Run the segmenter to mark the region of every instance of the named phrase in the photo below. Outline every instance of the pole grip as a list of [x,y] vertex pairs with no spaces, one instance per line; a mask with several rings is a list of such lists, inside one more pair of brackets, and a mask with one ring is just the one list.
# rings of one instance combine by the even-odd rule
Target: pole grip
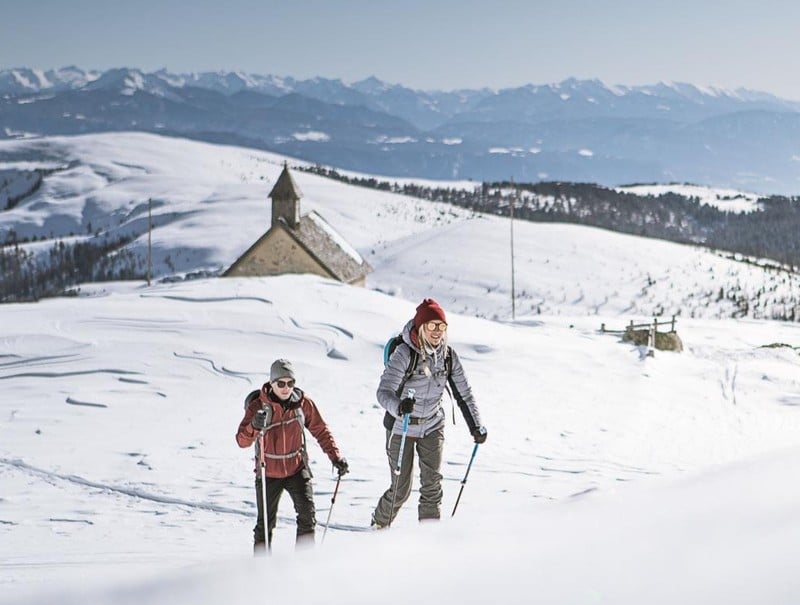
[[[398,452],[398,456],[394,471],[395,475],[399,475],[400,473],[404,450],[410,418],[410,413],[405,413],[403,419],[403,426],[400,447]],[[410,387],[407,391],[407,397],[414,399],[416,390]]]
[[400,475],[403,456],[404,450],[408,429],[410,414],[406,413],[408,414],[404,414],[403,428],[397,460],[394,471],[395,475]]

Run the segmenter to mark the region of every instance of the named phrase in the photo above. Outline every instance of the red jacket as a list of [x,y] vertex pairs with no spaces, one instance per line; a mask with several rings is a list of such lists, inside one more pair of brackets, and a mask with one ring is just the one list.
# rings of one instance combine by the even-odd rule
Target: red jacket
[[[294,388],[287,404],[282,404],[273,393],[268,382],[262,386],[259,396],[250,401],[237,431],[236,440],[240,447],[247,448],[256,441],[258,434],[250,423],[256,412],[266,405],[272,409],[272,418],[264,434],[265,473],[268,478],[283,478],[293,475],[302,469],[306,464],[303,457],[303,425],[314,436],[321,448],[332,461],[340,459],[341,454],[327,426],[314,402],[298,388]],[[256,464],[256,472],[260,472],[258,458]]]

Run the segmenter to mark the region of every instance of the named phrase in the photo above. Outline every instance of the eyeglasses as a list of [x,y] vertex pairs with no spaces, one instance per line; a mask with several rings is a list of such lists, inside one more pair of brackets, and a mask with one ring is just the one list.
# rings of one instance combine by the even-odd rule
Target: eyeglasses
[[283,380],[276,380],[275,383],[277,387],[282,389],[285,388],[291,388],[295,385],[295,381],[294,379],[290,379],[285,381]]
[[425,325],[426,329],[430,332],[439,331],[443,332],[447,330],[447,324],[443,322],[428,321]]

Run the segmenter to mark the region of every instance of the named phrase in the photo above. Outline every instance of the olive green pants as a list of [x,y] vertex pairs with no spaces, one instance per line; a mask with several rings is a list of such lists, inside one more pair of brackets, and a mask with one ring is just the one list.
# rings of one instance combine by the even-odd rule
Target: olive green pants
[[386,452],[390,470],[391,483],[389,488],[381,497],[373,514],[374,522],[381,527],[389,525],[412,492],[413,468],[415,453],[419,456],[420,481],[418,515],[419,520],[439,519],[443,493],[441,484],[442,480],[441,468],[444,439],[444,424],[422,438],[406,438],[399,475],[394,474],[400,447],[401,435],[392,435],[391,431],[387,431]]

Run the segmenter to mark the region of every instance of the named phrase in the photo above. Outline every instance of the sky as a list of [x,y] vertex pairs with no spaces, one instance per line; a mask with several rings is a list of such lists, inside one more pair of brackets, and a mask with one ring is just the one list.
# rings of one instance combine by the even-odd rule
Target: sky
[[353,82],[370,76],[419,89],[498,88],[558,82],[570,77],[601,80],[609,84],[633,85],[675,81],[732,89],[741,87],[769,92],[788,99],[800,100],[800,81],[795,77],[794,60],[800,53],[800,39],[794,30],[800,19],[800,4],[789,0],[703,0],[657,0],[446,0],[428,1],[340,0],[294,0],[288,3],[271,0],[196,0],[189,11],[185,2],[145,0],[134,3],[117,0],[78,0],[68,3],[51,0],[20,2],[3,0],[0,24],[0,68],[23,67],[55,68],[72,64],[85,68],[135,67],[148,71],[164,68],[177,72],[230,70],[303,79],[318,76]]
[[[721,318],[731,305],[715,296],[690,307],[708,286],[729,279],[757,287],[772,276],[747,264],[726,260],[707,250],[576,225],[516,222],[521,315],[510,321],[506,218],[477,216],[440,204],[352,186],[296,170],[303,211],[317,209],[375,268],[363,289],[309,275],[84,285],[82,295],[0,307],[0,603],[249,604],[261,589],[270,601],[285,603],[408,603],[410,593],[428,602],[484,605],[488,602],[565,604],[798,603],[800,587],[796,561],[800,555],[800,441],[800,387],[796,349],[763,345],[800,342],[800,323]],[[241,148],[129,133],[0,142],[0,150],[54,148],[71,167],[50,175],[27,206],[34,221],[41,205],[65,206],[53,225],[82,210],[135,220],[141,198],[164,199],[155,213],[154,248],[171,250],[185,270],[202,268],[209,258],[230,263],[264,230],[252,217],[270,215],[264,192],[281,171],[281,156]],[[390,477],[375,390],[382,367],[382,346],[427,294],[437,298],[447,311],[449,342],[460,355],[489,434],[474,459],[455,517],[451,515],[474,446],[462,419],[446,399],[443,518],[439,524],[417,524],[415,491],[389,530],[362,532]],[[253,452],[234,443],[245,395],[262,383],[271,361],[280,356],[294,361],[299,385],[316,401],[350,467],[331,510],[335,479],[319,447],[309,438],[319,523],[331,516],[330,530],[312,551],[294,552],[294,514],[288,497],[281,500],[271,559],[252,558]],[[617,328],[664,300],[684,300],[677,326],[684,352],[647,351],[597,329],[601,321]],[[547,302],[541,315],[528,305],[539,298]],[[461,249],[469,241],[470,256],[442,253]]]

